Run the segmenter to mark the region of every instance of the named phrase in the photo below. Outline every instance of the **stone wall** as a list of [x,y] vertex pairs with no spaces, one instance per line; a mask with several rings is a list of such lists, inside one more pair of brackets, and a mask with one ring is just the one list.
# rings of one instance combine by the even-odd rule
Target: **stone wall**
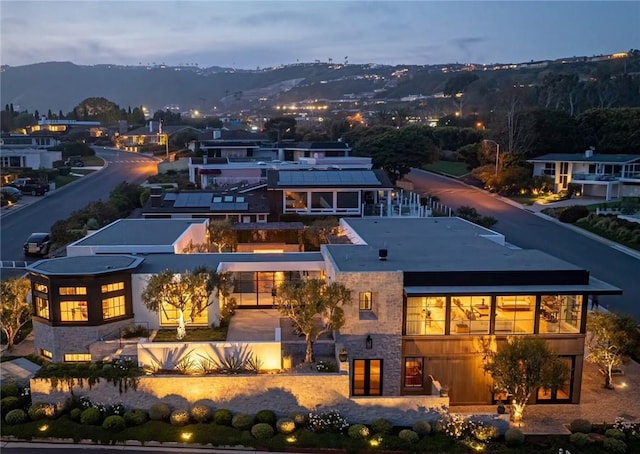
[[[86,383],[83,388],[77,387],[73,390],[74,394],[88,397],[91,401],[105,404],[122,403],[128,408],[148,409],[152,404],[161,401],[167,403],[174,409],[187,408],[196,402],[209,404],[214,408],[226,408],[235,413],[244,412],[253,414],[263,409],[272,409],[279,416],[285,416],[294,411],[324,410],[337,409],[351,423],[360,422],[369,423],[378,418],[386,418],[398,425],[410,425],[417,420],[426,418],[430,408],[448,405],[448,398],[421,396],[349,398],[349,376],[345,374],[311,374],[273,374],[238,376],[157,376],[141,377],[136,391],[132,390],[119,394],[118,387],[104,380],[89,389]],[[69,388],[61,383],[57,390],[52,390],[49,381],[41,379],[31,379],[32,402],[64,402],[69,396]]]

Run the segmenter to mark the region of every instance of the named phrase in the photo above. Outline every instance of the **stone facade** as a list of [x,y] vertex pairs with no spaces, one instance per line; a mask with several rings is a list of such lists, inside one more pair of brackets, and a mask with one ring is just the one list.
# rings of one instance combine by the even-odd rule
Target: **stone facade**
[[[119,338],[120,330],[132,324],[132,320],[128,319],[97,326],[51,326],[34,318],[33,321],[33,327],[35,350],[36,354],[41,354],[42,350],[48,351],[53,355],[50,361],[57,362],[63,362],[65,354],[91,354],[91,345],[100,339],[111,338]],[[92,360],[101,360],[104,358],[92,357]]]
[[[253,414],[263,409],[271,409],[279,416],[286,416],[295,411],[327,411],[335,408],[351,422],[369,423],[378,418],[386,418],[397,425],[410,425],[417,420],[425,418],[430,409],[448,405],[448,398],[417,396],[362,398],[350,398],[349,376],[345,373],[333,374],[306,374],[268,374],[239,376],[169,376],[141,377],[137,388],[120,394],[117,387],[103,380],[89,389],[86,384],[73,390],[75,394],[88,397],[91,401],[105,404],[124,403],[127,408],[147,409],[153,404],[161,401],[170,405],[173,409],[188,408],[196,402],[208,404],[216,409],[226,408],[235,413],[243,412]],[[54,390],[46,379],[32,379],[30,384],[33,402],[64,402],[69,396],[69,389],[64,383]]]

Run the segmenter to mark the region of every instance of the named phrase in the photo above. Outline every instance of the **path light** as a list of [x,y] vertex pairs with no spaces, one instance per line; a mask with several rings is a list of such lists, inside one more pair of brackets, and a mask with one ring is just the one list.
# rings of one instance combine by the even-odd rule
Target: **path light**
[[295,435],[290,435],[286,437],[286,441],[289,443],[294,443],[298,440],[297,439]]
[[40,428],[38,429],[40,432],[44,432],[48,430],[49,427],[48,424],[44,424],[38,427]]
[[187,441],[191,439],[192,435],[192,433],[190,432],[182,432],[180,437],[181,437],[182,440]]

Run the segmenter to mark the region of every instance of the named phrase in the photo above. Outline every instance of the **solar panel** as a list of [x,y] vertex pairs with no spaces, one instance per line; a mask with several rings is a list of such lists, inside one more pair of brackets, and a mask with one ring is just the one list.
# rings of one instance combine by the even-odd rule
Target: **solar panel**
[[175,201],[177,197],[178,194],[174,193],[166,193],[164,196],[164,200],[167,201]]
[[278,184],[281,186],[328,186],[332,185],[339,186],[379,186],[381,183],[373,171],[367,170],[346,170],[342,171],[280,171],[278,175]]
[[210,206],[210,210],[219,212],[240,211],[248,211],[248,203],[244,202],[245,203],[225,202],[219,203],[212,203]]
[[211,205],[212,194],[208,193],[179,193],[174,206],[176,208],[199,207],[207,207]]

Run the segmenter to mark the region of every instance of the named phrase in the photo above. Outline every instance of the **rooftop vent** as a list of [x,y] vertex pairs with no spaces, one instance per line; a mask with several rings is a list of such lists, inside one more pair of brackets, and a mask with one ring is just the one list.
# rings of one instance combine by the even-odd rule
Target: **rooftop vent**
[[387,261],[388,251],[387,249],[379,249],[379,260],[383,261]]

